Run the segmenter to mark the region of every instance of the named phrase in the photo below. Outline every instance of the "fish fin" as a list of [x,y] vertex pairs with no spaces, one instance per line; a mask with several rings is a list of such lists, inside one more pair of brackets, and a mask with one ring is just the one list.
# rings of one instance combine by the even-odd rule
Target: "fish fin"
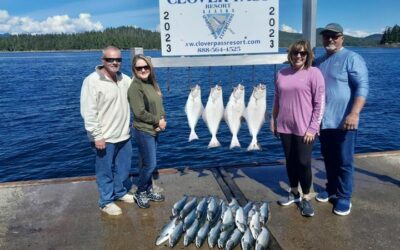
[[221,145],[217,138],[216,137],[212,137],[212,138],[208,146],[208,148],[212,148],[221,146]]
[[239,147],[240,149],[241,146],[237,136],[233,136],[231,141],[230,148],[231,149],[237,147]]
[[190,139],[187,141],[191,142],[190,141],[199,139],[199,138],[194,130],[191,130],[189,138]]
[[248,147],[247,150],[247,151],[260,150],[261,150],[261,148],[260,144],[256,141],[254,142],[253,140]]

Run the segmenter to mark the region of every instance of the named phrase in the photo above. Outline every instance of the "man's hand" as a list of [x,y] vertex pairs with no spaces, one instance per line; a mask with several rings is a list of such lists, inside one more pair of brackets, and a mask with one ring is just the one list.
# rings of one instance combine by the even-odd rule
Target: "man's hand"
[[359,114],[357,113],[353,113],[352,111],[345,119],[345,121],[343,127],[344,130],[355,130],[359,121]]
[[104,150],[106,147],[106,143],[104,139],[99,140],[95,141],[95,145],[96,149],[100,150]]

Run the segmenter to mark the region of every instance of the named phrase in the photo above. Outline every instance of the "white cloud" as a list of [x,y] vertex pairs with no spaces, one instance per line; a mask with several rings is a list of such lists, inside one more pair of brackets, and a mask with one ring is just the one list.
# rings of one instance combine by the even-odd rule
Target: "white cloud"
[[31,18],[27,17],[10,16],[6,10],[0,10],[0,33],[4,33],[19,34],[24,33],[37,34],[60,33],[77,33],[87,31],[98,31],[103,30],[103,25],[99,22],[95,22],[91,20],[91,15],[87,13],[81,13],[78,18],[71,18],[67,15],[58,15],[49,17],[43,21],[38,21]]
[[347,35],[355,37],[359,37],[361,38],[374,34],[374,33],[358,30],[344,29],[344,34]]
[[297,30],[287,25],[283,24],[281,25],[281,29],[279,30],[291,33],[301,33],[301,31],[297,31]]
[[0,10],[0,22],[4,22],[3,21],[8,19],[9,17],[9,15],[7,11],[5,10]]

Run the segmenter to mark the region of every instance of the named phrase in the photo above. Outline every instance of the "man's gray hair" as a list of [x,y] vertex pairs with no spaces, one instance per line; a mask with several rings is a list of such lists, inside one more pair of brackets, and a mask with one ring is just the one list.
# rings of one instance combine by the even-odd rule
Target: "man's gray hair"
[[119,51],[121,50],[117,47],[111,45],[106,47],[102,50],[103,57],[104,56],[106,51],[109,50],[115,50]]

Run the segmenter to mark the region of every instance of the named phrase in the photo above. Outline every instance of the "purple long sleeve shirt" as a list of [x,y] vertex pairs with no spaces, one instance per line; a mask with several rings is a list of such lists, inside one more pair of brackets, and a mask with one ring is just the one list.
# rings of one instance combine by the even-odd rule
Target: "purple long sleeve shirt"
[[314,67],[297,71],[289,67],[279,71],[275,87],[275,98],[274,103],[279,111],[277,117],[277,129],[278,133],[293,134],[300,136],[304,136],[307,131],[313,134],[319,133],[320,126],[323,115],[325,103],[325,83],[322,74],[318,68]]

